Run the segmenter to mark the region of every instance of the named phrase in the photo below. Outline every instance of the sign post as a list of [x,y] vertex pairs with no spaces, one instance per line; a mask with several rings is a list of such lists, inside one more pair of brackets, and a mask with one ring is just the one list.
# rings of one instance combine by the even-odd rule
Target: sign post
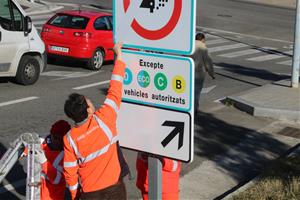
[[[165,54],[190,55],[194,52],[195,24],[195,14],[196,0],[143,0],[139,1],[129,0],[113,0],[114,14],[114,42],[123,42],[123,47],[135,50],[133,51],[123,51],[123,57],[126,64],[122,104],[117,123],[119,134],[120,145],[127,148],[186,162],[192,162],[193,156],[194,109],[193,105],[194,97],[194,64],[192,59],[186,57],[172,56]],[[149,178],[149,199],[161,199],[162,195],[161,181],[162,165],[159,159],[149,156],[148,160]],[[140,51],[154,51],[159,53],[153,54]]]
[[148,183],[149,181],[149,186],[148,190],[149,200],[155,200],[162,199],[162,164],[158,158],[149,157],[148,160],[149,178]]
[[300,31],[300,1],[298,0],[297,1],[296,12],[295,23],[294,40],[293,59],[292,70],[291,87],[296,88],[298,88],[299,84],[299,73],[300,55],[300,35],[299,37]]

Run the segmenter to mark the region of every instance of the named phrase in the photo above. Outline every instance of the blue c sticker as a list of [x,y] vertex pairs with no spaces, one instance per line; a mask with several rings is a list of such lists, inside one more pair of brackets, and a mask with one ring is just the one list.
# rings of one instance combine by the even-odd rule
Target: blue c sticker
[[126,68],[125,71],[125,76],[123,82],[125,85],[129,85],[132,81],[132,73],[130,69],[128,68]]

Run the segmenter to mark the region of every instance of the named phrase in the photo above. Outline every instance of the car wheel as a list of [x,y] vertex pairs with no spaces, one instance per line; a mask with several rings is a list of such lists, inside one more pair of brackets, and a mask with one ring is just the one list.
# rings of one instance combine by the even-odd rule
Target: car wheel
[[96,49],[94,53],[92,58],[89,60],[88,64],[88,68],[92,70],[100,70],[103,64],[104,60],[104,52],[100,49]]
[[40,73],[40,66],[39,61],[35,57],[27,55],[26,55],[22,57],[20,61],[15,79],[17,83],[25,85],[29,85],[33,84],[38,80]]

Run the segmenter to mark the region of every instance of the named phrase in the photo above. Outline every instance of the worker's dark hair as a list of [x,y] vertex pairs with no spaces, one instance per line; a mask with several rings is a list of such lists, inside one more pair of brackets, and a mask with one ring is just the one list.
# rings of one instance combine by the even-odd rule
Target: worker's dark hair
[[196,34],[196,40],[202,41],[200,40],[205,39],[205,37],[204,33],[200,32]]
[[64,111],[67,116],[75,121],[75,123],[78,123],[86,119],[88,116],[87,110],[88,106],[86,100],[84,96],[76,93],[71,93],[68,98],[65,102],[64,109]]

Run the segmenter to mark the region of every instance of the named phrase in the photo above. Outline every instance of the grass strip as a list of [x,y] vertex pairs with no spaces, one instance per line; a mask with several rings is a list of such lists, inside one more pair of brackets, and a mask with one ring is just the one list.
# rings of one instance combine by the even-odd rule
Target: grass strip
[[244,191],[232,197],[230,200],[300,200],[300,155],[294,155],[294,156],[283,158],[273,161],[266,166],[265,169],[258,182]]

